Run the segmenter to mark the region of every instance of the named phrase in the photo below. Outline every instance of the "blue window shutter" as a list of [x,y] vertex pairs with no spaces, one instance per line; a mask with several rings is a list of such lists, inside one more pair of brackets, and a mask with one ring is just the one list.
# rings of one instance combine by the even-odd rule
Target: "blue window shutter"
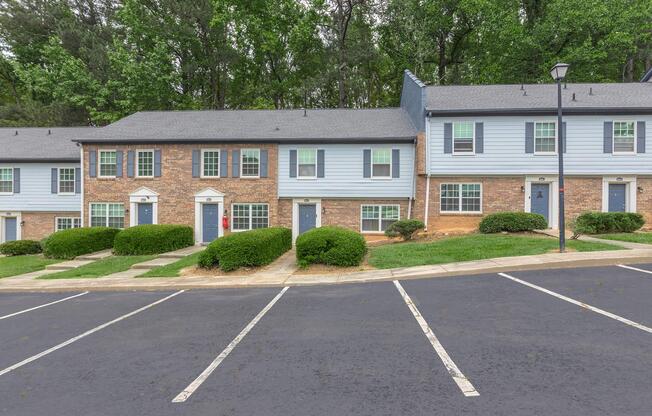
[[484,151],[484,139],[483,132],[484,134],[483,124],[482,122],[479,122],[475,123],[475,153],[483,153]]
[[97,175],[97,152],[93,150],[94,151],[89,151],[89,177],[96,177]]
[[321,149],[317,150],[317,177],[320,178],[324,178],[325,176],[325,150]]
[[371,178],[371,149],[364,149],[363,152],[363,177],[366,178]]
[[192,177],[199,177],[200,175],[200,155],[201,153],[199,149],[196,149],[192,150]]
[[58,169],[56,168],[51,168],[51,193],[53,194],[57,194],[58,192]]
[[116,151],[116,177],[122,177],[123,175],[123,152],[121,151]]
[[232,153],[232,177],[236,178],[239,177],[240,169],[240,151],[238,150],[233,150]]
[[131,150],[127,152],[127,176],[131,178],[134,177],[134,173],[136,168],[135,165],[135,152]]
[[75,192],[76,194],[80,194],[81,192],[81,168],[75,168]]
[[452,129],[453,131],[452,123],[444,123],[444,153],[449,154],[451,154],[453,146],[452,141]]
[[603,153],[612,153],[613,145],[613,123],[609,121],[604,123],[604,127],[603,146]]
[[400,150],[398,149],[392,149],[392,178],[399,178],[400,176]]
[[14,168],[13,171],[13,193],[20,193],[20,168]]
[[534,153],[534,122],[526,122],[525,125],[525,153]]
[[161,149],[156,149],[158,150],[154,150],[154,177],[160,177],[161,175],[162,170]]
[[223,148],[220,152],[219,156],[220,162],[220,177],[224,177],[224,178],[228,177],[228,150]]
[[260,178],[264,178],[268,177],[268,150],[261,149],[260,152]]
[[292,178],[296,178],[297,176],[297,150],[293,150],[295,149],[289,151],[289,177]]
[[640,121],[638,122],[637,123],[637,153],[645,153],[646,151],[646,125],[645,121]]

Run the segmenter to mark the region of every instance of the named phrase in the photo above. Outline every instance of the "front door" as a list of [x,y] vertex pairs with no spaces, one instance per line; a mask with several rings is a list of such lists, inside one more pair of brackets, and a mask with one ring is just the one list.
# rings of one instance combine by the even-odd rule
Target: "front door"
[[153,223],[153,203],[138,203],[138,225],[149,224]]
[[206,243],[210,242],[214,240],[218,237],[219,227],[219,204],[202,204],[202,242]]
[[609,184],[608,212],[626,212],[626,192],[627,184]]
[[299,235],[311,229],[316,227],[316,204],[299,204]]
[[13,217],[4,217],[4,241],[13,241],[17,239],[17,218]]
[[549,195],[550,184],[533,183],[531,186],[531,212],[543,215],[549,225],[550,224],[549,217],[549,208],[550,204]]

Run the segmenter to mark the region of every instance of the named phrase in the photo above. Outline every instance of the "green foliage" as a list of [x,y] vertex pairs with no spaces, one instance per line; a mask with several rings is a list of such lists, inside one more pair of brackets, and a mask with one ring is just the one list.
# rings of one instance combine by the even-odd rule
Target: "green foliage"
[[588,212],[582,214],[575,219],[571,226],[575,238],[582,234],[626,233],[631,233],[641,228],[645,223],[643,216],[638,213],[610,212]]
[[221,270],[227,272],[243,267],[263,266],[272,262],[292,247],[292,230],[280,227],[273,227],[235,233],[216,239],[199,255],[199,267],[208,268],[219,266]]
[[44,255],[49,258],[66,259],[71,259],[80,255],[86,254],[112,248],[113,246],[115,237],[120,231],[119,229],[104,227],[85,227],[83,228],[75,228],[57,232],[44,239],[42,243]]
[[14,241],[10,241],[0,244],[0,253],[9,256],[15,256],[32,254],[36,254],[41,252],[42,250],[40,242],[31,240],[18,240]]
[[332,226],[310,229],[298,237],[296,241],[296,249],[298,262],[303,268],[309,264],[318,263],[329,265],[342,266],[355,266],[361,263],[367,250],[366,242],[363,236],[356,232],[345,228]]
[[113,250],[114,254],[123,256],[136,255],[157,254],[176,250],[193,245],[194,241],[193,229],[191,227],[182,225],[169,225],[150,224],[146,225],[140,225],[124,229],[116,235]]
[[480,232],[485,233],[510,232],[516,232],[529,231],[547,228],[547,223],[545,219],[542,215],[538,214],[523,212],[502,212],[485,216],[480,223],[479,228]]
[[61,260],[48,259],[38,255],[26,255],[24,256],[18,256],[0,257],[0,278],[19,275],[44,269],[47,265],[57,263]]
[[418,220],[411,219],[407,219],[394,222],[385,230],[385,235],[389,237],[396,237],[400,236],[404,241],[411,240],[414,234],[419,230],[424,228],[425,226],[423,222]]
[[145,262],[156,258],[152,255],[146,256],[112,256],[99,260],[90,263],[77,268],[54,273],[50,273],[39,277],[39,279],[56,279],[79,278],[95,278],[109,275],[115,273],[125,271],[129,269],[135,264]]

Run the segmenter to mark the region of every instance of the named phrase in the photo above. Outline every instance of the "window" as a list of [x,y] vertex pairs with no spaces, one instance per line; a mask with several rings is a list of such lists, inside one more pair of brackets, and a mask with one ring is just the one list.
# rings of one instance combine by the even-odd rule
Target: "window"
[[556,145],[557,141],[556,134],[556,122],[535,122],[534,153],[556,153]]
[[613,153],[635,153],[635,123],[631,120],[626,122],[613,122]]
[[383,232],[393,223],[399,220],[400,214],[400,205],[362,205],[361,210],[361,226],[362,232]]
[[391,175],[391,160],[392,154],[391,149],[372,149],[372,177],[379,178],[389,178]]
[[262,228],[267,228],[269,225],[268,204],[233,204],[232,209],[232,231],[241,231]]
[[241,159],[242,158],[241,162],[242,167],[241,176],[244,177],[259,177],[260,149],[242,149],[241,154],[242,154]]
[[77,228],[81,227],[81,219],[78,217],[56,217],[56,230],[54,231],[59,231],[73,228]]
[[120,203],[91,203],[91,226],[106,226],[116,228],[124,228],[124,205]]
[[4,194],[5,193],[13,193],[13,168],[0,168],[0,193]]
[[153,177],[153,166],[154,152],[150,150],[138,150],[137,153],[137,177]]
[[219,150],[202,150],[202,177],[219,177],[220,155]]
[[59,174],[59,185],[58,192],[62,194],[68,194],[75,193],[75,168],[59,168],[58,172]]
[[475,213],[481,213],[481,184],[441,184],[440,205],[441,212],[452,212]]
[[298,149],[298,178],[316,178],[316,150],[312,149]]
[[99,177],[115,177],[117,172],[116,161],[116,151],[99,151]]
[[474,153],[474,122],[455,122],[453,125],[453,153],[462,153],[460,154],[469,153]]

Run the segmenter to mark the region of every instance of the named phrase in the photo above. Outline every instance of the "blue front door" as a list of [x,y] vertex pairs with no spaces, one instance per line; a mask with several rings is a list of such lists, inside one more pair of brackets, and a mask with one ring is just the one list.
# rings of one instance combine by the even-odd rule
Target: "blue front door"
[[218,209],[219,205],[217,204],[202,204],[202,242],[210,242],[214,240],[218,237],[219,221]]
[[543,215],[549,225],[550,224],[549,217],[549,192],[550,184],[531,184],[531,212]]
[[153,223],[153,203],[138,203],[138,225],[149,224]]
[[316,204],[299,204],[299,235],[311,229],[316,227]]
[[3,220],[5,221],[4,234],[4,241],[13,241],[17,239],[17,218],[13,217],[7,217]]
[[626,212],[626,184],[609,184],[608,212]]

